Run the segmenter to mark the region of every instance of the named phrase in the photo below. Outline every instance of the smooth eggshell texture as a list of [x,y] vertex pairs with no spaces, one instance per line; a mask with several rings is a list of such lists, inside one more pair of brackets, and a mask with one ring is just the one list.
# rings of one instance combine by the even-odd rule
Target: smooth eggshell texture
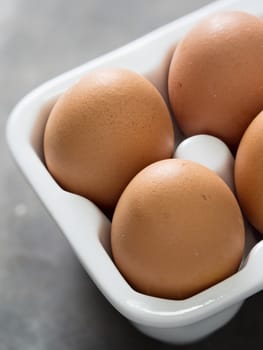
[[64,189],[86,197],[105,210],[111,210],[115,205],[118,199],[128,182],[142,169],[149,164],[162,159],[171,157],[174,147],[174,134],[169,112],[163,99],[155,87],[143,77],[133,72],[122,69],[103,69],[88,74],[64,94],[59,99],[52,110],[47,123],[44,136],[44,151],[46,163],[50,172],[56,180]]
[[177,47],[172,59],[169,72],[169,98],[176,120],[187,137],[196,134],[210,134],[219,138],[227,144],[230,148],[235,150],[243,133],[251,121],[263,108],[263,67],[262,63],[263,51],[263,21],[252,15],[240,12],[225,12],[215,14],[203,20],[187,34]]
[[250,222],[257,230],[263,234],[263,112],[261,112],[251,123],[244,134],[239,145],[235,162],[235,181],[236,189],[240,205]]
[[242,215],[238,204],[232,192],[220,177],[207,168],[199,164],[188,160],[171,159],[157,162],[149,166],[136,175],[126,188],[119,200],[113,218],[111,236],[112,250],[115,263],[130,285],[140,292],[154,296],[175,299],[183,299],[189,297],[222,280],[237,271],[242,258],[244,246],[244,228]]

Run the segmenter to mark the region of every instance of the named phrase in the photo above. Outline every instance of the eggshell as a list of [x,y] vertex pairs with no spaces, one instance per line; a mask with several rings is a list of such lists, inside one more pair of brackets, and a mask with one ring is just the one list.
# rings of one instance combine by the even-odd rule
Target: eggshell
[[240,205],[250,222],[257,230],[263,234],[263,112],[261,112],[251,123],[242,137],[237,153],[235,163],[235,181],[236,189]]
[[105,210],[112,209],[128,182],[144,167],[155,161],[171,157],[174,147],[174,133],[169,111],[162,97],[155,87],[143,77],[131,71],[115,68],[117,69],[105,69],[93,72],[84,77],[68,91],[60,97],[50,114],[46,127],[44,137],[44,151],[46,163],[49,171],[60,185],[67,190],[86,197]]
[[263,67],[262,63],[263,51],[263,21],[252,15],[240,12],[224,12],[215,14],[205,19],[190,31],[177,47],[172,58],[169,73],[169,99],[176,119],[185,135],[190,136],[197,134],[210,134],[219,138],[227,144],[231,149],[235,150],[245,130],[251,121],[263,108]]
[[209,287],[234,273],[238,268],[241,261],[244,247],[244,227],[242,215],[238,204],[232,192],[220,177],[212,171],[200,164],[187,160],[171,159],[157,162],[142,170],[128,185],[120,198],[113,216],[111,235],[112,250],[115,263],[130,285],[140,292],[154,296],[175,299],[183,299],[191,296]]

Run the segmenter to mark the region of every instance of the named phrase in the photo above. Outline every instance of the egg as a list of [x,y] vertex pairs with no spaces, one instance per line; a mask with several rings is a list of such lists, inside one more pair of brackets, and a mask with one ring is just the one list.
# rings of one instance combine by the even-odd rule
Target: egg
[[237,153],[235,161],[235,185],[240,205],[250,222],[257,230],[263,234],[263,136],[263,112],[261,112],[251,123],[245,132],[241,140]]
[[173,299],[185,299],[211,286],[236,272],[242,259],[244,247],[244,227],[242,215],[237,201],[229,188],[220,177],[208,168],[189,160],[170,159],[160,161],[148,166],[135,176],[121,195],[114,213],[111,232],[111,241],[113,257],[118,269],[131,286],[139,292],[157,297]]
[[176,48],[170,65],[168,86],[170,103],[176,119],[185,136],[191,136],[195,134],[208,134],[218,137],[228,145],[232,150],[236,150],[242,135],[251,121],[263,108],[263,67],[262,63],[263,51],[263,23],[261,19],[247,13],[233,11],[214,14],[203,20],[189,32]]
[[156,88],[142,76],[129,70],[117,68],[106,68],[89,73],[83,77],[59,98],[51,112],[47,122],[44,134],[44,152],[47,168],[54,178],[63,189],[83,196],[89,199],[105,211],[113,209],[121,193],[132,178],[144,167],[156,161],[171,157],[174,149],[174,133],[172,123],[168,109],[162,97]]

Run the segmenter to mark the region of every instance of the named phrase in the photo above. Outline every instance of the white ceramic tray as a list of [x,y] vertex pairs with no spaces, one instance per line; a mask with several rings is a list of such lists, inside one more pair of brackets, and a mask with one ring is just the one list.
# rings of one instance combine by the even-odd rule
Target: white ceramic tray
[[[110,222],[96,206],[86,199],[62,190],[49,174],[42,161],[42,139],[43,129],[50,110],[58,96],[87,72],[103,66],[110,67],[114,66],[123,67],[139,72],[152,81],[166,98],[166,83],[168,67],[172,51],[176,44],[195,23],[205,16],[217,11],[235,9],[243,10],[260,16],[263,15],[263,2],[258,0],[225,0],[216,2],[169,24],[113,52],[92,61],[49,81],[26,96],[14,109],[8,121],[7,130],[7,140],[13,156],[28,180],[68,240],[87,272],[104,295],[114,307],[144,333],[163,341],[179,343],[193,341],[205,336],[223,325],[237,312],[245,299],[263,288],[263,242],[253,243],[247,259],[238,273],[216,285],[188,299],[179,301],[161,299],[144,295],[133,290],[122,277],[111,259],[109,245]],[[249,232],[246,237],[251,238]]]

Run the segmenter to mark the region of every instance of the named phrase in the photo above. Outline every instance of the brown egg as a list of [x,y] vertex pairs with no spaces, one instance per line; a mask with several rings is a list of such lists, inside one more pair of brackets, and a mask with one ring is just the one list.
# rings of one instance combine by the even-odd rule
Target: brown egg
[[240,205],[250,222],[257,230],[263,234],[263,112],[261,112],[251,123],[245,132],[241,140],[237,153],[235,163],[235,181],[236,189]]
[[122,69],[105,69],[90,73],[59,98],[53,109],[47,122],[44,137],[44,151],[46,163],[50,172],[59,184],[66,190],[85,196],[104,209],[112,209],[129,181],[142,169],[151,163],[171,156],[174,148],[174,134],[169,112],[163,99],[155,87],[143,77],[133,72]]
[[169,98],[175,117],[184,133],[188,136],[196,134],[210,134],[221,139],[233,149],[237,147],[243,133],[251,121],[263,108],[263,67],[262,63],[263,51],[263,21],[252,15],[240,12],[225,12],[215,14],[205,19],[190,31],[177,47],[172,58],[169,74]]
[[237,271],[242,257],[244,246],[244,228],[242,215],[236,199],[226,184],[213,172],[200,164],[187,160],[171,159],[157,162],[149,166],[136,175],[126,188],[119,200],[113,218],[111,235],[112,251],[115,262],[120,271],[127,280],[137,291],[154,296],[175,299],[183,299],[189,297],[222,280]]

